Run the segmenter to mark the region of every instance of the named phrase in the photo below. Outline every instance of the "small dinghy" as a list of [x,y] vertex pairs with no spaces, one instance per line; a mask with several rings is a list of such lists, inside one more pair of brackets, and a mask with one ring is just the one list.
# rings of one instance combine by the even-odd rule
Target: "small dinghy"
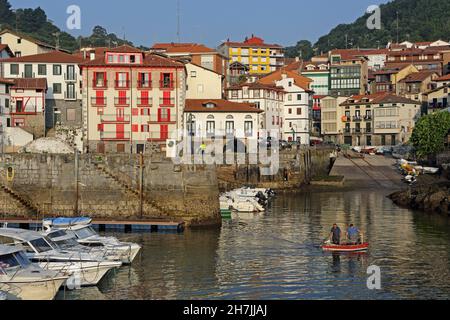
[[369,247],[369,243],[363,243],[354,245],[346,244],[337,245],[333,244],[329,241],[327,241],[322,245],[322,249],[325,251],[340,252],[358,252],[367,251]]

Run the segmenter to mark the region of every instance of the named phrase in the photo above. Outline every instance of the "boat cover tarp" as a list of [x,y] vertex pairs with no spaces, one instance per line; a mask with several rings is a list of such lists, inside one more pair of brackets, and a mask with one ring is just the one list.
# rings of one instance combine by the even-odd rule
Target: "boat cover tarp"
[[62,227],[66,226],[81,225],[89,225],[92,221],[92,219],[87,217],[79,217],[77,218],[52,218],[44,219],[43,222],[44,224],[49,225]]

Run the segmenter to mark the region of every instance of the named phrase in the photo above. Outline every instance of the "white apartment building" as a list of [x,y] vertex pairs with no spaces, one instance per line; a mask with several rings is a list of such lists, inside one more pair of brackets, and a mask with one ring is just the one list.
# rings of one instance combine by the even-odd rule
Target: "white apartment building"
[[283,136],[284,113],[283,108],[285,92],[282,87],[272,84],[264,84],[257,82],[255,83],[246,83],[241,85],[233,86],[227,89],[226,92],[227,99],[234,102],[249,103],[255,104],[257,108],[263,111],[260,118],[259,128],[266,131],[265,136],[272,136],[271,133],[276,132],[279,138]]
[[56,124],[60,124],[71,127],[78,127],[82,125],[81,90],[81,82],[80,69],[79,65],[85,60],[80,57],[75,56],[59,51],[52,51],[48,53],[6,59],[2,61],[3,78],[24,78],[28,79],[37,78],[43,78],[47,79],[48,89],[46,96],[46,128],[53,128]]
[[283,115],[284,120],[282,126],[283,134],[283,138],[289,141],[295,141],[309,146],[310,142],[311,123],[312,91],[308,88],[312,80],[292,71],[284,70],[279,70],[259,80],[259,82],[267,85],[272,84],[282,88],[285,92],[284,96]]

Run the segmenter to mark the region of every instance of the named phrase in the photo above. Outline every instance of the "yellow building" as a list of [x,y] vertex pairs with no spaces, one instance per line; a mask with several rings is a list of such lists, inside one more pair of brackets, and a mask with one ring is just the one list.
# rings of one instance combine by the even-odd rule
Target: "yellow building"
[[219,46],[219,52],[226,56],[230,59],[230,63],[237,62],[241,63],[249,68],[249,75],[265,75],[277,70],[284,65],[284,52],[282,46],[275,44],[266,44],[263,39],[253,36],[250,39],[246,38],[244,42],[231,42],[229,41],[225,42]]

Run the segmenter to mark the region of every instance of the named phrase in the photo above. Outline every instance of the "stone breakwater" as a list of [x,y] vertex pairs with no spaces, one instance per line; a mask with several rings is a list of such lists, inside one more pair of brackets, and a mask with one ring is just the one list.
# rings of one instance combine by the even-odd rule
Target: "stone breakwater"
[[41,218],[45,216],[62,216],[87,215],[94,218],[123,220],[128,219],[152,219],[159,218],[184,220],[187,226],[220,225],[221,221],[218,199],[219,194],[215,166],[193,166],[174,165],[169,159],[146,156],[141,159],[139,155],[80,155],[76,162],[75,155],[53,155],[15,154],[0,156],[0,215],[4,217],[27,218]]
[[400,206],[418,210],[450,216],[450,182],[448,181],[434,183],[430,185],[426,185],[410,188],[406,190],[395,192],[388,197],[396,204]]

